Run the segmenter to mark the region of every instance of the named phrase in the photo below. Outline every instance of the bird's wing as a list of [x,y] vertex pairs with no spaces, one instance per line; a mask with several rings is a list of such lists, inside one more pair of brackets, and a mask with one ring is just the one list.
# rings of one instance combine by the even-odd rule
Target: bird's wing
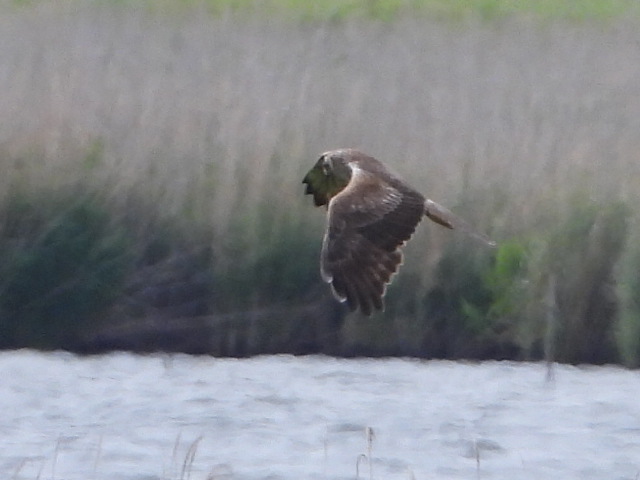
[[491,247],[495,247],[497,244],[486,235],[477,231],[464,220],[458,217],[446,208],[439,204],[429,199],[425,200],[425,215],[433,221],[448,228],[452,229],[459,230],[480,241]]
[[345,189],[331,199],[328,209],[327,230],[324,237],[321,259],[321,271],[324,281],[331,283],[334,294],[340,301],[346,301],[351,310],[361,309],[364,314],[370,315],[374,308],[381,311],[386,287],[402,261],[401,246],[411,237],[424,214],[424,196],[410,188],[388,182],[374,174],[354,166],[351,180]]

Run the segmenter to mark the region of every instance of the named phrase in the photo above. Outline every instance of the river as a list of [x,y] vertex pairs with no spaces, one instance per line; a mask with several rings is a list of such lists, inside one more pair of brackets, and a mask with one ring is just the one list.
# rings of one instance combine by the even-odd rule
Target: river
[[41,353],[26,350],[0,353],[0,477],[12,480],[80,480],[347,479],[532,479],[638,479],[640,474],[640,379],[637,372],[615,367],[578,367],[555,365],[553,381],[547,381],[544,364],[500,362],[470,363],[397,359],[338,359],[323,357],[270,356],[244,359],[116,353],[102,356],[80,357],[61,352]]

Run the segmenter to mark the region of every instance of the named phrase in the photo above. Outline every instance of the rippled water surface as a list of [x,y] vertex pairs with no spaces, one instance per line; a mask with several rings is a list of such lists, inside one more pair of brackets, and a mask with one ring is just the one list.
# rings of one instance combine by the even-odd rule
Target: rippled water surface
[[[0,473],[7,479],[194,479],[355,479],[357,463],[361,479],[637,479],[640,473],[640,379],[637,372],[611,367],[556,367],[554,382],[545,383],[546,368],[541,364],[426,362],[403,360],[340,360],[322,357],[264,357],[244,360],[181,356],[142,356],[123,354],[83,358],[61,353],[45,354],[23,351],[0,353]],[[373,433],[371,443],[367,442],[367,426]]]

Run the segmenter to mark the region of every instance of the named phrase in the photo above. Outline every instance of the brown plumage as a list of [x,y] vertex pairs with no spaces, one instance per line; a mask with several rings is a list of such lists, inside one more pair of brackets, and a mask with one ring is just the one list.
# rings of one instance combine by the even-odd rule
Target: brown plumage
[[321,256],[321,274],[323,279],[330,284],[337,299],[346,302],[352,311],[359,308],[365,316],[384,308],[383,299],[386,289],[402,262],[402,253],[400,249],[412,236],[417,225],[425,215],[434,221],[448,228],[459,228],[490,244],[496,245],[486,237],[473,232],[468,225],[443,207],[428,199],[391,173],[376,159],[354,149],[341,149],[324,153],[302,181],[307,184],[306,193],[314,195],[314,203],[318,206],[326,205],[328,210],[327,227],[323,242]]

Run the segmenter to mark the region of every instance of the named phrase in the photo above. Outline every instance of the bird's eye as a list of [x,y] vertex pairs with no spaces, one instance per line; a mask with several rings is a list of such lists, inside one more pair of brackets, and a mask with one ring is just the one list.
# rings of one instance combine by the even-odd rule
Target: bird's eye
[[322,169],[325,176],[327,176],[330,174],[331,170],[331,161],[330,157],[325,157],[323,160],[322,165]]

